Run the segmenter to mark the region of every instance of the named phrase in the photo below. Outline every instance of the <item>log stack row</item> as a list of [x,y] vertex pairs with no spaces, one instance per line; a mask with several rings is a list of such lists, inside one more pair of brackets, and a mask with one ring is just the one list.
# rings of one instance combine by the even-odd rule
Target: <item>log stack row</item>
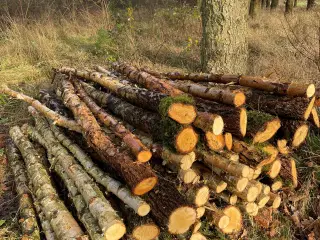
[[278,209],[281,203],[281,191],[292,191],[299,186],[295,159],[291,156],[293,151],[304,143],[310,129],[319,128],[319,120],[314,97],[315,89],[313,84],[277,83],[264,78],[230,75],[162,73],[143,68],[139,69],[124,63],[114,63],[111,71],[99,66],[93,71],[65,67],[54,70],[52,89],[41,90],[37,98],[29,97],[6,86],[1,86],[1,92],[28,103],[28,110],[33,119],[33,124],[11,127],[6,153],[14,175],[20,202],[21,229],[25,237],[39,240],[41,231],[49,239],[130,239],[141,240],[164,239],[170,235],[172,239],[207,239],[201,232],[201,222],[206,221],[213,227],[226,234],[237,234],[243,229],[242,219],[244,215],[258,216],[262,208]]

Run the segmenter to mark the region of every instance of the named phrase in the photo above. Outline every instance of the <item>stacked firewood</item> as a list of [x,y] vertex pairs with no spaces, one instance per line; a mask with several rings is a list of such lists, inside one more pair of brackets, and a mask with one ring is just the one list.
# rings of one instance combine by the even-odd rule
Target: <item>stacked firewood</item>
[[[122,63],[115,63],[111,71],[97,66],[95,71],[83,70],[65,67],[54,70],[51,90],[41,90],[37,100],[2,85],[1,92],[26,102],[34,123],[11,127],[6,152],[14,176],[20,201],[20,221],[23,234],[34,239],[40,239],[40,228],[47,239],[122,239],[151,240],[171,235],[172,239],[207,239],[201,233],[201,222],[205,220],[214,227],[226,234],[233,234],[241,231],[243,214],[256,217],[263,208],[278,209],[281,203],[280,191],[291,191],[299,186],[296,165],[292,152],[304,143],[310,128],[319,127],[318,113],[315,107],[314,84],[277,83],[264,78],[233,75],[164,73],[138,68]],[[67,198],[61,192],[68,192]]]

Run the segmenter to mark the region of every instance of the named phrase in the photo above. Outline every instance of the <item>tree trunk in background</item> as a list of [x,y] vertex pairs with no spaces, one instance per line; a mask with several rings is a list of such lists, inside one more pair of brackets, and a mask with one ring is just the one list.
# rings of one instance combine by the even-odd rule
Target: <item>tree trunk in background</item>
[[[250,3],[249,11],[249,15],[254,18],[255,17],[259,14],[261,8],[264,8],[266,3],[265,0],[251,0]],[[263,3],[263,7],[262,5]]]
[[298,7],[297,6],[298,1],[296,0],[294,0],[294,7]]
[[[261,7],[262,9],[266,7],[267,3],[267,0],[261,0]],[[251,2],[252,2],[252,1],[251,0]]]
[[286,0],[285,9],[285,13],[292,13],[293,10],[294,0]]
[[307,3],[307,10],[309,10],[315,7],[316,3],[315,4],[315,0],[308,0]]
[[266,8],[270,8],[271,4],[271,0],[266,0]]
[[201,47],[201,60],[203,71],[209,71],[217,73],[245,73],[247,69],[247,64],[248,46],[246,36],[247,38],[247,16],[248,2],[245,0],[230,1],[214,0],[203,0],[201,5],[202,23],[203,33]]
[[271,0],[271,9],[276,9],[277,8],[279,4],[279,0]]

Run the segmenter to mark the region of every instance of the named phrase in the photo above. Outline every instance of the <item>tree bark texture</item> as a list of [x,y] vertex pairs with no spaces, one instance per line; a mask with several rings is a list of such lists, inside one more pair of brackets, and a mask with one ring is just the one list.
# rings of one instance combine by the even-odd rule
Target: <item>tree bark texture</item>
[[[265,7],[265,1],[257,0],[250,0],[249,15],[254,18],[255,17],[259,14],[260,10]],[[262,5],[263,3],[263,7]]]
[[279,4],[279,0],[271,0],[271,9],[276,9],[277,8]]
[[307,0],[307,10],[309,10],[315,8],[316,4],[316,1],[314,0]]
[[203,0],[201,5],[202,27],[203,30],[201,46],[201,62],[203,70],[209,70],[216,73],[246,73],[247,69],[247,57],[248,53],[247,34],[248,1],[244,0],[235,1],[209,0]]
[[285,7],[285,13],[292,13],[293,12],[294,0],[286,0]]

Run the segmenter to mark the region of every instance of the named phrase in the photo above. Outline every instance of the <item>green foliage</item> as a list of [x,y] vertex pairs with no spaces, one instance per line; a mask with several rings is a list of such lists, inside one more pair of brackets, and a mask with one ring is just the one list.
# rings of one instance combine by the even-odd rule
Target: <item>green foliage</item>
[[175,151],[174,144],[175,137],[177,133],[183,129],[183,126],[175,121],[168,117],[163,117],[165,118],[162,118],[160,126],[161,126],[160,129],[159,137],[161,138],[162,143],[170,149],[170,150]]
[[258,111],[247,111],[247,117],[248,125],[247,123],[248,132],[256,130],[262,127],[263,125],[263,124],[276,118],[276,117],[267,113],[262,112]]

